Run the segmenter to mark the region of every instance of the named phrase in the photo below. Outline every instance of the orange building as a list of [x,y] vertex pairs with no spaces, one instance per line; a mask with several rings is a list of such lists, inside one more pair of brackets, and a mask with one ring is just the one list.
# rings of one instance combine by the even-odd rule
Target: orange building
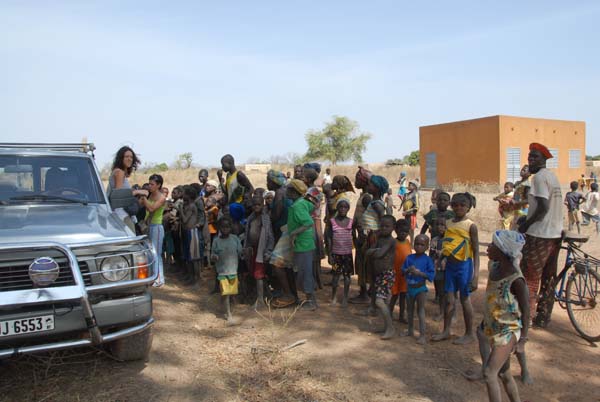
[[520,178],[519,173],[522,165],[527,164],[528,148],[531,142],[538,142],[547,146],[555,157],[547,160],[547,167],[554,170],[561,184],[566,184],[578,178],[585,170],[585,122],[529,118],[498,115],[475,119],[420,127],[420,170],[422,183],[428,188],[455,183],[495,183],[502,184],[507,181],[515,182]]

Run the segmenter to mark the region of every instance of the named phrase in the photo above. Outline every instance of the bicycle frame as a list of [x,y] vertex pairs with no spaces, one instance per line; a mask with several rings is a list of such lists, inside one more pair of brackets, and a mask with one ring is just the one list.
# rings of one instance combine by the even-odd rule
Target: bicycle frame
[[[555,300],[560,302],[569,303],[577,305],[583,305],[585,302],[585,295],[588,291],[591,294],[596,291],[592,289],[586,289],[589,285],[587,280],[588,272],[592,263],[595,267],[596,272],[598,272],[598,267],[600,264],[600,260],[599,260],[583,251],[572,242],[568,242],[567,246],[561,246],[561,249],[567,250],[567,253],[564,267],[555,279],[555,287],[557,282],[560,281],[560,285],[557,289],[555,288]],[[581,262],[584,269],[580,273],[584,276],[579,285],[576,285],[577,295],[577,300],[567,300],[565,293],[566,282],[568,277],[574,276],[574,272],[567,276],[567,272],[578,262]]]

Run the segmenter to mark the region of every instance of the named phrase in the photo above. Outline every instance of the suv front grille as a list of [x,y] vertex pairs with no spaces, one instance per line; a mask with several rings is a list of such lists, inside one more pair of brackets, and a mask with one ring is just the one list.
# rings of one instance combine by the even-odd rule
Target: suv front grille
[[[34,289],[35,287],[29,276],[29,264],[24,265],[23,263],[0,267],[0,292],[7,291],[23,290]],[[47,287],[53,287],[70,286],[75,285],[74,279],[71,270],[66,261],[59,262],[60,269],[58,278],[53,284]],[[87,262],[83,261],[79,261],[79,266],[86,286],[92,285],[89,268]]]

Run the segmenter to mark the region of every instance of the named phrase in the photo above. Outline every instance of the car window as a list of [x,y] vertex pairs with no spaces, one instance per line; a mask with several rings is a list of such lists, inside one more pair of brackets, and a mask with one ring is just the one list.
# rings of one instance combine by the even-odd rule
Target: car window
[[[54,196],[58,198],[53,202],[59,202],[58,197],[66,198],[94,203],[105,203],[103,193],[92,162],[89,158],[61,156],[0,156],[0,201],[19,201],[14,198],[20,198],[38,196]],[[47,198],[44,202],[49,202]]]

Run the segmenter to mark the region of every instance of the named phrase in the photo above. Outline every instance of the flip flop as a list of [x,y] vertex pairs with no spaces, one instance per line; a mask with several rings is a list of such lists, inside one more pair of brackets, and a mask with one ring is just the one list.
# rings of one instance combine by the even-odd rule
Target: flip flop
[[285,308],[295,304],[295,302],[292,298],[288,300],[280,298],[276,298],[278,299],[273,299],[271,302],[271,306],[274,308]]

